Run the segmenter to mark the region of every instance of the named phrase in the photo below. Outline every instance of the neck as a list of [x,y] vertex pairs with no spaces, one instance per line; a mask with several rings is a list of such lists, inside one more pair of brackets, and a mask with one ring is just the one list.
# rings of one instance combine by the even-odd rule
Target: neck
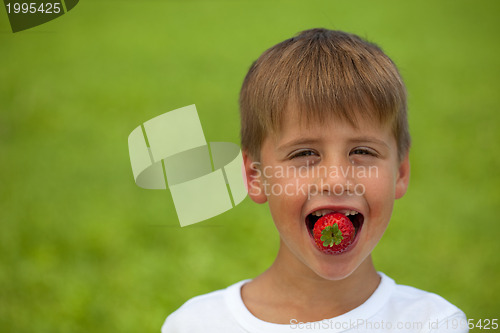
[[[327,280],[318,275],[300,261],[292,259],[293,255],[285,249],[282,243],[279,252],[275,261],[269,269],[252,281],[253,285],[249,285],[246,291],[242,292],[243,300],[247,297],[249,310],[262,320],[278,323],[289,323],[292,318],[304,322],[317,321],[338,316],[359,306],[367,300],[378,286],[380,279],[374,267],[371,256],[367,257],[355,271],[345,278],[338,280]],[[255,298],[251,297],[252,290],[260,295],[266,295],[263,304],[273,306],[288,307],[287,311],[281,311],[282,316],[266,317],[267,311],[259,311],[257,304],[252,302]]]

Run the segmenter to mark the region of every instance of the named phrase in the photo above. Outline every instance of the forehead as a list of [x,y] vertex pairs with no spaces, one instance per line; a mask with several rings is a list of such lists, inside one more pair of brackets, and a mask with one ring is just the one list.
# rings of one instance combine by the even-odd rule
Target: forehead
[[300,139],[301,137],[336,140],[343,138],[358,137],[376,137],[380,140],[384,140],[395,144],[395,138],[392,132],[392,127],[390,123],[375,118],[372,113],[353,111],[350,118],[342,117],[332,112],[321,117],[308,117],[307,113],[296,108],[290,107],[281,121],[279,127],[268,135],[269,139],[277,144],[279,142],[295,138]]

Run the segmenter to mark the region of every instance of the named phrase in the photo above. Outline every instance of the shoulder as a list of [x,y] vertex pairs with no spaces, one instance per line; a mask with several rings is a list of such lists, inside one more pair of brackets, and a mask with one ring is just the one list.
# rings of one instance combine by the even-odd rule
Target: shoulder
[[462,311],[457,307],[439,295],[410,286],[395,284],[394,292],[391,296],[390,301],[391,305],[400,309],[405,309],[405,312],[411,312],[418,311],[422,313],[426,313],[430,315],[435,314],[440,314],[443,316],[452,315]]
[[162,333],[205,332],[210,332],[223,331],[230,328],[235,324],[228,320],[230,317],[230,309],[228,305],[228,299],[232,293],[239,292],[240,288],[247,280],[243,280],[226,288],[192,298],[185,303],[178,309],[167,317],[162,327]]
[[460,309],[439,295],[410,286],[397,284],[386,276],[382,277],[389,280],[394,285],[383,311],[396,322],[401,322],[411,326],[412,322],[415,325],[419,324],[423,326],[423,331],[432,331],[439,328],[439,331],[445,331],[450,328],[461,328],[456,330],[450,330],[450,332],[467,332],[467,330],[462,330],[466,324],[466,316]]

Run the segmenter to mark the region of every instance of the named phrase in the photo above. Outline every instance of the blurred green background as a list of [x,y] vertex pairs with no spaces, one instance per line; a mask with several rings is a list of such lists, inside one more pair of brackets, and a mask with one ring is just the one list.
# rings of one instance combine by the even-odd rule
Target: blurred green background
[[[267,48],[307,28],[322,27],[345,30],[377,42],[397,62],[409,90],[410,124],[413,138],[411,183],[407,195],[397,202],[391,225],[373,255],[378,269],[402,283],[438,293],[464,310],[472,320],[500,317],[500,219],[495,215],[500,203],[499,109],[500,45],[499,1],[486,1],[128,1],[83,0],[71,12],[51,22],[13,35],[4,12],[0,13],[0,328],[1,332],[158,332],[166,316],[190,297],[224,287],[239,280],[256,276],[270,265],[276,255],[278,239],[266,205],[258,206],[248,199],[227,213],[195,225],[180,229],[169,191],[144,190],[134,185],[128,153],[127,136],[136,126],[162,113],[195,103],[208,141],[239,142],[238,92],[249,65]],[[191,238],[203,240],[193,247]]]

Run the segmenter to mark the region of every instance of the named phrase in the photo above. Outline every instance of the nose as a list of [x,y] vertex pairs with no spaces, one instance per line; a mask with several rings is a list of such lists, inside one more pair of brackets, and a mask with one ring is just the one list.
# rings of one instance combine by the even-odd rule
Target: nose
[[349,195],[352,191],[355,185],[355,173],[354,166],[348,156],[336,155],[338,156],[330,156],[322,161],[318,166],[317,188],[319,189],[322,194],[327,195],[337,195],[335,196]]

